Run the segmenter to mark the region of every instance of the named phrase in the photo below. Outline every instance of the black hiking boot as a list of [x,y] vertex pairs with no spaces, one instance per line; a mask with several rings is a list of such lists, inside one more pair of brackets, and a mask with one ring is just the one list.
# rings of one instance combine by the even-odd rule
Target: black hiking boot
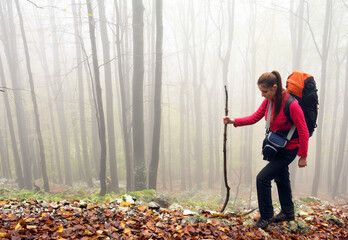
[[273,217],[266,219],[265,219],[261,217],[260,217],[256,223],[256,225],[257,227],[262,229],[266,228],[269,224],[273,222]]
[[273,219],[274,222],[289,221],[294,221],[295,219],[294,212],[290,212],[286,213],[282,211],[281,212],[274,216]]

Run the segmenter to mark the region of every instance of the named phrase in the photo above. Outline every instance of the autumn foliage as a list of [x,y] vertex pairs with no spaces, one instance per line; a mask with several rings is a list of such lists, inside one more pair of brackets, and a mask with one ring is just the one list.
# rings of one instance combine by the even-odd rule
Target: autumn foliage
[[[139,205],[126,202],[107,201],[102,203],[87,203],[79,200],[52,202],[40,201],[32,199],[21,201],[12,199],[0,202],[0,239],[7,239],[142,239],[347,239],[348,210],[347,206],[334,207],[329,205],[324,205],[319,202],[306,204],[305,210],[300,210],[296,217],[296,222],[272,224],[265,230],[261,230],[254,226],[254,222],[259,216],[246,213],[227,213],[223,214],[209,211],[202,211],[196,215],[184,215],[182,210],[162,208],[155,210],[146,205]],[[301,230],[300,223],[307,227]]]

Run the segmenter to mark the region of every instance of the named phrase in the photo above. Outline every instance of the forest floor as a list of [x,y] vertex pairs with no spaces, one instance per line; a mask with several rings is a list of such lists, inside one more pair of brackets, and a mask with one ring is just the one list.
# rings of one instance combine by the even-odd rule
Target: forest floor
[[[345,200],[330,202],[311,197],[294,199],[296,214],[295,221],[270,224],[265,230],[258,229],[255,224],[259,216],[254,199],[243,200],[231,198],[224,213],[219,212],[224,200],[219,194],[213,194],[208,191],[177,193],[166,193],[158,191],[148,190],[137,192],[117,194],[108,194],[102,197],[98,196],[98,189],[87,189],[83,190],[69,189],[59,193],[47,193],[0,188],[0,239],[319,239],[348,239],[348,204]],[[279,212],[279,204],[275,201],[275,209]]]

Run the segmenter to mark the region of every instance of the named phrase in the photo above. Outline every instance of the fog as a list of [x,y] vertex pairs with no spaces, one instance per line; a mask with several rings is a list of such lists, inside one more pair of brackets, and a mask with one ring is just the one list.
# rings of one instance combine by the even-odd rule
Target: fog
[[[313,0],[267,1],[247,0],[243,1],[211,0],[163,0],[163,12],[157,7],[157,22],[162,14],[163,26],[163,41],[160,47],[160,24],[156,25],[156,1],[100,0],[63,0],[1,0],[0,5],[0,44],[1,110],[0,133],[1,177],[3,181],[12,182],[20,188],[30,189],[37,186],[48,191],[55,185],[101,187],[101,193],[138,190],[149,188],[171,192],[208,189],[224,192],[223,177],[223,117],[225,113],[225,84],[228,91],[228,108],[230,117],[240,117],[252,114],[263,100],[256,83],[262,73],[276,70],[281,73],[284,88],[288,75],[297,68],[314,76],[317,84],[319,100],[318,126],[309,141],[308,166],[302,169],[297,168],[297,158],[291,165],[291,179],[295,194],[337,197],[347,196],[348,154],[347,128],[348,106],[348,1]],[[262,160],[261,149],[265,131],[263,119],[255,125],[239,128],[229,125],[227,135],[227,156],[228,178],[233,197],[241,186],[254,191],[256,174],[267,163]]]

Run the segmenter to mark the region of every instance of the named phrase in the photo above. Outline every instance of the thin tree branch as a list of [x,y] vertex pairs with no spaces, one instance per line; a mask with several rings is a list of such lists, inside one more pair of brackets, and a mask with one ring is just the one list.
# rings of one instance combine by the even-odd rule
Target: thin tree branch
[[[220,212],[222,212],[224,211],[229,200],[230,192],[230,188],[228,184],[227,175],[227,166],[226,151],[227,133],[227,124],[225,124],[224,129],[224,141],[223,146],[224,164],[224,177],[225,185],[227,192],[224,204]],[[225,85],[226,102],[225,111],[225,116],[229,115],[228,114],[228,97],[227,86]]]
[[37,8],[41,9],[50,8],[54,8],[58,9],[62,11],[66,11],[66,9],[59,8],[55,6],[51,5],[45,6],[40,6],[35,3],[31,0],[25,0],[28,2],[33,5]]

